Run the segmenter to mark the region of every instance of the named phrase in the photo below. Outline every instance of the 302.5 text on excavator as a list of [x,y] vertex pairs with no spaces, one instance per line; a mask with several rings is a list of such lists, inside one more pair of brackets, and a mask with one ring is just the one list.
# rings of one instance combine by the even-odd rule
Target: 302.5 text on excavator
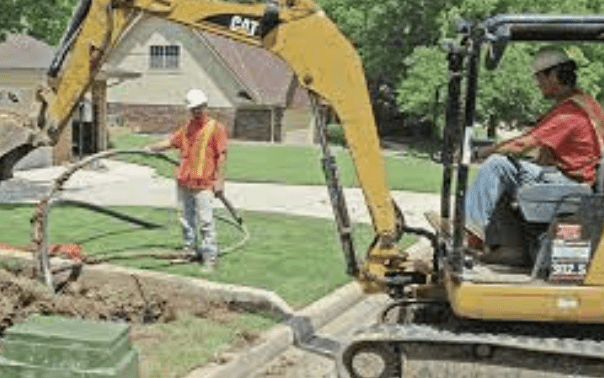
[[[356,377],[460,377],[473,376],[554,377],[604,377],[604,246],[600,245],[604,204],[600,189],[570,188],[537,188],[518,202],[529,232],[528,237],[542,239],[534,266],[513,270],[505,266],[484,266],[467,255],[463,240],[464,204],[471,139],[468,129],[473,126],[479,61],[483,45],[489,47],[487,66],[494,68],[509,41],[601,41],[604,37],[604,16],[497,16],[480,23],[466,23],[460,27],[460,40],[448,47],[450,78],[443,156],[443,192],[439,219],[436,223],[436,233],[407,226],[390,196],[362,64],[353,46],[312,0],[280,0],[263,4],[241,4],[229,2],[189,0],[81,0],[48,73],[48,81],[36,94],[35,106],[26,113],[0,108],[0,179],[9,178],[15,162],[37,146],[54,145],[112,48],[119,44],[122,34],[139,14],[145,13],[267,49],[288,63],[316,103],[321,98],[333,108],[340,119],[377,235],[361,265],[354,251],[348,216],[334,161],[328,149],[322,113],[316,112],[324,155],[322,161],[349,274],[357,278],[368,292],[387,292],[394,300],[378,323],[362,329],[344,345],[321,342],[320,337],[298,340],[299,346],[327,353],[337,359],[341,375]],[[572,280],[553,279],[550,273],[557,264],[552,246],[557,242],[551,227],[571,219],[584,243],[566,250],[573,264],[568,275]],[[396,244],[405,231],[429,238],[434,251],[431,264],[416,264]],[[454,150],[458,152],[454,213],[451,217],[451,194]],[[397,312],[396,321],[389,321],[391,312]],[[452,230],[441,225],[453,220]]]

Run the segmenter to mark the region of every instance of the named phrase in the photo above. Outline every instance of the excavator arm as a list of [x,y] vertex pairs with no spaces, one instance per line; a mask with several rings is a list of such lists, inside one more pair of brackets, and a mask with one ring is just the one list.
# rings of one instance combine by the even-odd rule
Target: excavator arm
[[11,142],[24,152],[38,145],[56,143],[77,105],[89,87],[112,48],[119,44],[121,37],[142,12],[193,28],[221,35],[269,50],[287,63],[295,73],[301,86],[333,107],[341,121],[356,171],[377,235],[365,264],[365,269],[356,272],[359,278],[369,283],[368,289],[383,289],[385,282],[379,279],[402,269],[404,259],[396,243],[400,233],[400,221],[397,217],[389,192],[375,124],[361,60],[350,42],[337,27],[312,0],[280,0],[262,4],[249,4],[204,0],[83,0],[76,11],[48,73],[48,85],[37,92],[37,111],[26,127],[21,127],[21,136]]

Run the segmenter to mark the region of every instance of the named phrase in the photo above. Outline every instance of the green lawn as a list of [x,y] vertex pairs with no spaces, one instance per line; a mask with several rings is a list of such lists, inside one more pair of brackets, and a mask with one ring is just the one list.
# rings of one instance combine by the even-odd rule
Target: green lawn
[[[242,182],[267,182],[294,185],[324,185],[325,181],[320,164],[321,152],[318,146],[304,146],[253,144],[232,142],[229,147],[228,159],[226,175],[228,180]],[[407,190],[417,192],[439,193],[441,189],[442,171],[441,166],[431,161],[426,154],[419,154],[412,151],[406,153],[387,153],[384,157],[390,188],[394,190]],[[347,150],[340,147],[334,147],[333,151],[340,169],[342,185],[346,187],[358,186],[351,158]],[[159,139],[159,137],[141,134],[120,133],[112,135],[111,142],[114,148],[128,148],[142,146]],[[170,163],[158,159],[139,156],[126,156],[127,161],[154,166],[159,174],[168,177],[172,177],[174,169]],[[170,156],[177,157],[176,153],[170,152]]]
[[139,373],[141,378],[152,378],[183,377],[192,370],[211,361],[215,360],[216,355],[232,347],[232,343],[237,344],[243,334],[256,335],[276,324],[272,319],[253,314],[240,313],[233,318],[216,321],[187,314],[183,314],[174,322],[143,325],[137,324],[132,326],[130,335],[133,345],[140,353]]
[[[245,246],[220,257],[217,270],[211,275],[201,273],[199,263],[171,264],[166,260],[142,259],[113,260],[115,264],[138,268],[158,270],[180,275],[208,278],[212,281],[252,286],[274,291],[296,309],[303,307],[350,281],[345,272],[345,265],[333,222],[325,219],[258,212],[243,212],[242,215],[251,235]],[[236,343],[242,333],[258,334],[278,323],[280,319],[260,314],[238,313],[235,318],[218,321],[185,314],[166,324],[133,325],[132,342],[141,354],[141,378],[158,378],[183,376],[196,367],[213,360],[217,354]],[[165,225],[159,229],[146,229],[85,209],[68,206],[59,206],[51,209],[49,216],[49,243],[80,243],[87,256],[123,256],[129,254],[150,252],[159,253],[172,253],[181,247],[180,229],[173,209],[156,209],[144,207],[113,207],[120,212]],[[0,204],[0,231],[3,241],[15,245],[30,244],[30,219],[33,213],[32,205],[16,204]],[[241,240],[242,234],[229,222],[225,212],[217,209],[218,244],[226,248]],[[366,224],[357,224],[354,228],[358,254],[363,255],[372,238],[372,228]],[[403,247],[414,242],[415,237],[405,237],[401,243]]]
[[[345,264],[333,222],[325,219],[260,212],[243,212],[242,214],[251,236],[243,248],[230,252],[220,258],[218,269],[209,277],[200,272],[199,264],[170,264],[163,260],[143,259],[115,260],[115,263],[133,267],[158,270],[181,275],[206,277],[213,281],[253,286],[274,291],[295,308],[300,308],[322,297],[351,280],[345,273]],[[119,256],[125,253],[148,252],[173,252],[181,247],[181,235],[175,212],[171,210],[136,207],[122,207],[116,208],[125,213],[166,225],[165,228],[148,230],[128,224],[114,218],[84,209],[66,206],[53,208],[49,216],[49,233],[50,243],[78,243],[82,245],[87,255],[96,256],[104,255]],[[0,232],[5,242],[17,245],[29,243],[32,209],[31,205],[1,205],[0,210]],[[224,248],[241,240],[241,233],[223,218],[227,214],[218,209],[218,244]],[[373,235],[372,227],[366,224],[357,224],[354,229],[358,255],[364,255]],[[408,245],[417,239],[405,236],[401,245]]]

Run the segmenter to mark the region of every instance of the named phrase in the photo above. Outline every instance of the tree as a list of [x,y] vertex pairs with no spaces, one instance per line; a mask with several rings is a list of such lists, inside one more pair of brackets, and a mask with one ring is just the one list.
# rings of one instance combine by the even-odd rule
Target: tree
[[[488,71],[481,66],[479,74],[479,86],[477,106],[477,122],[493,125],[501,122],[513,123],[530,121],[547,108],[548,103],[544,101],[532,78],[531,63],[533,54],[543,44],[531,43],[511,43],[506,50],[502,61],[496,71]],[[459,3],[443,10],[438,17],[440,21],[440,42],[455,36],[455,22],[463,17],[479,21],[499,13],[550,13],[592,14],[604,11],[604,2],[591,0],[464,0]],[[406,111],[417,114],[425,114],[433,100],[435,88],[447,80],[444,53],[440,51],[438,44],[431,46],[417,46],[405,62],[407,66],[400,78],[397,88],[399,106]],[[563,45],[573,59],[579,63],[579,84],[589,92],[600,100],[604,100],[604,48],[599,44]]]
[[413,113],[420,114],[426,114],[432,110],[431,105],[435,96],[435,93],[447,83],[447,68],[446,53],[444,49],[437,46],[428,47],[422,46],[417,46],[410,56],[406,58],[404,62],[408,67],[405,77],[401,82],[398,88],[398,95],[397,100],[402,111]]
[[3,41],[7,33],[23,33],[28,34],[51,45],[56,45],[60,40],[71,16],[73,9],[79,0],[0,0],[3,10],[0,14],[0,37]]
[[438,16],[442,8],[447,7],[451,0],[319,0],[320,4],[329,16],[335,21],[345,34],[351,38],[363,61],[369,80],[378,80],[388,83],[395,83],[405,68],[404,60],[413,50],[416,45],[432,45],[436,43],[440,36],[438,25]]

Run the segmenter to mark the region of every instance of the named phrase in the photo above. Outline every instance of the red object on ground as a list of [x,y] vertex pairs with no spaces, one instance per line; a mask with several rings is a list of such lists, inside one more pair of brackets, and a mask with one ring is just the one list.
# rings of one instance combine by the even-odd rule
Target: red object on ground
[[49,251],[50,255],[61,257],[65,257],[73,260],[80,261],[84,258],[84,254],[81,245],[77,244],[54,244],[49,246]]
[[[78,261],[82,261],[85,256],[84,252],[80,244],[70,243],[72,244],[53,244],[49,246],[49,254],[52,256],[63,257]],[[0,250],[12,250],[27,251],[32,252],[35,248],[30,245],[13,245],[4,241],[0,241]]]

